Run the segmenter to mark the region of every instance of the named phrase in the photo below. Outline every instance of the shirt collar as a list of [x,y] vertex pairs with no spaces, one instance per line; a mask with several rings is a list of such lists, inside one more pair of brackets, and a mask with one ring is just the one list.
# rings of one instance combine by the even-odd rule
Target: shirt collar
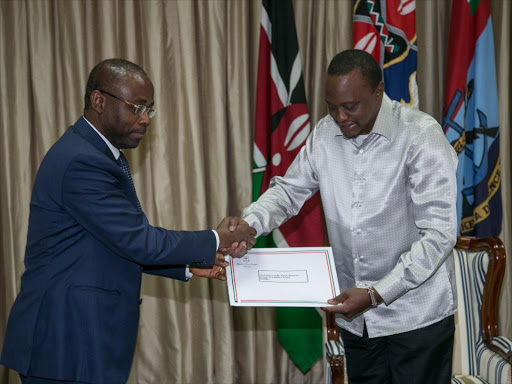
[[107,145],[111,151],[113,155],[116,160],[119,158],[120,154],[120,150],[113,146],[104,135],[101,134],[92,123],[87,120],[84,115],[84,119],[94,130],[104,141]]
[[396,133],[397,127],[393,127],[391,123],[393,112],[393,101],[384,92],[383,98],[379,112],[375,121],[374,126],[371,132],[385,137],[389,140],[392,141]]

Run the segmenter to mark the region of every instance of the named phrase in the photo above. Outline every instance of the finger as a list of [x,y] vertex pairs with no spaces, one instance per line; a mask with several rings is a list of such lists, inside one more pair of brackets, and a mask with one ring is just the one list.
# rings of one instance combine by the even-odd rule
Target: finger
[[243,242],[241,242],[239,246],[232,252],[231,256],[237,258],[239,258],[246,254],[246,250],[245,243]]
[[221,281],[226,281],[226,277],[222,275],[218,275],[220,276],[216,276],[215,278]]
[[221,252],[225,255],[230,255],[235,251],[238,246],[239,243],[238,242],[234,242],[229,248],[224,248],[225,250],[225,252]]
[[229,224],[229,229],[231,232],[235,231],[235,230],[239,223],[240,219],[237,217],[230,217]]
[[247,251],[246,244],[245,242],[241,242],[239,246],[238,246],[236,250],[237,256],[239,258],[245,255]]
[[328,300],[328,303],[331,304],[335,305],[340,304],[346,301],[348,297],[348,295],[345,290],[341,290],[340,294],[337,296],[333,298]]
[[229,262],[225,261],[220,261],[220,260],[214,264],[217,266],[219,266],[225,268],[229,267]]
[[239,258],[243,256],[244,255],[243,248],[240,248],[236,250],[231,254],[231,257],[235,258]]
[[224,268],[220,267],[218,268],[220,269],[215,268],[215,270],[216,272],[214,277],[217,279],[224,281],[226,280],[226,273]]
[[247,243],[247,249],[253,249],[251,248],[255,245],[256,241],[256,238],[252,237],[250,237]]
[[225,259],[223,254],[219,253],[217,253],[216,256],[214,263],[214,265],[222,267],[224,267],[224,268],[229,266],[229,264]]
[[336,305],[328,307],[322,307],[321,309],[328,313],[341,313],[345,314],[345,307],[343,304],[340,304]]

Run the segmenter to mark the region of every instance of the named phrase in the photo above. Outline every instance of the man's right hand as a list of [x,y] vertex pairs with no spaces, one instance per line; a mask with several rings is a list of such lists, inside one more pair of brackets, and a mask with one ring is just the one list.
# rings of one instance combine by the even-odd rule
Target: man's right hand
[[255,238],[256,230],[248,225],[244,220],[233,217],[227,217],[222,220],[216,230],[219,236],[220,243],[219,245],[219,249],[226,248],[237,248],[251,249],[257,240]]

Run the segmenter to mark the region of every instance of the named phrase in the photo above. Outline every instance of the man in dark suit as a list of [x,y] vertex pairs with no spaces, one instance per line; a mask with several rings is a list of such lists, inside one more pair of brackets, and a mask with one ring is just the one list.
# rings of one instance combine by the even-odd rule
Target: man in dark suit
[[44,158],[37,174],[31,199],[29,223],[25,260],[26,270],[22,277],[21,290],[11,310],[0,363],[18,371],[23,383],[124,383],[128,378],[135,348],[139,317],[139,297],[142,271],[185,281],[190,273],[201,276],[225,279],[222,254],[217,256],[217,266],[213,267],[217,249],[227,247],[239,256],[254,244],[255,230],[239,219],[223,220],[216,231],[173,231],[150,225],[140,206],[125,158],[120,149],[137,147],[155,113],[153,85],[145,72],[137,65],[121,59],[111,59],[99,63],[91,72],[86,86],[84,115],[53,145]]

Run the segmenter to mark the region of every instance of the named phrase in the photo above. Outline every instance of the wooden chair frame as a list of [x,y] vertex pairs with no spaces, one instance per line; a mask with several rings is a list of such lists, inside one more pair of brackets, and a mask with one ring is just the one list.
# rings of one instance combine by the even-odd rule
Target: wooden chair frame
[[495,352],[508,362],[512,364],[512,351],[507,354],[492,344],[493,338],[499,336],[498,321],[498,313],[500,293],[505,271],[506,263],[505,249],[501,240],[497,237],[482,238],[472,237],[459,237],[455,247],[464,250],[473,252],[486,251],[489,256],[489,264],[482,297],[481,318],[480,317],[482,339],[487,348]]

